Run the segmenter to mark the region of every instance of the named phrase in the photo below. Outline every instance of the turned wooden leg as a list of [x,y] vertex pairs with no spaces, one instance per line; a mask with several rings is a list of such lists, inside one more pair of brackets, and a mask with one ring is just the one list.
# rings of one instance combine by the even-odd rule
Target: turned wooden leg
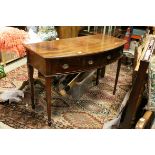
[[28,65],[28,72],[29,82],[31,94],[31,101],[32,109],[35,109],[34,96],[34,81],[33,76],[34,70],[32,66],[28,64],[27,67]]
[[113,95],[115,95],[117,84],[120,71],[121,65],[121,57],[118,61],[117,70],[116,75],[114,88]]
[[101,68],[101,73],[100,74],[103,79],[105,75],[106,66],[105,66]]
[[47,108],[48,121],[48,125],[51,126],[51,78],[50,77],[46,77],[45,80],[45,84],[46,94]]

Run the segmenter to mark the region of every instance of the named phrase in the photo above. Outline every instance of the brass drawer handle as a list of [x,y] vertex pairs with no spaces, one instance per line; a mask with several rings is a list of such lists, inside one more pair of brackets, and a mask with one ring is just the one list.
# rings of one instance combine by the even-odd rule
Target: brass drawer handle
[[91,65],[95,62],[93,60],[89,60],[88,63],[90,65]]
[[111,55],[108,55],[107,58],[109,60],[112,58]]
[[69,65],[67,64],[63,64],[62,68],[64,69],[68,69],[69,67]]

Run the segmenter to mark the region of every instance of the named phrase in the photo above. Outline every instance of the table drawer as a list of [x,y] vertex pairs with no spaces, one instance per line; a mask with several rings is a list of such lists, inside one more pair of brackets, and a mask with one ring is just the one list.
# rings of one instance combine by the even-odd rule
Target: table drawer
[[55,59],[53,63],[51,65],[51,62],[49,68],[48,66],[47,74],[51,74],[51,72],[56,73],[64,73],[79,72],[88,70],[98,68],[100,68],[117,60],[122,54],[122,50],[120,49],[118,50],[117,48],[117,51],[115,50],[97,54],[84,56],[76,57],[63,58]]

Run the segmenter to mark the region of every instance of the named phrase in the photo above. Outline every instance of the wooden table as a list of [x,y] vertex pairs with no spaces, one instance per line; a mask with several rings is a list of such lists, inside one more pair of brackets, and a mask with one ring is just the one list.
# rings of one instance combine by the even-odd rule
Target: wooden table
[[96,34],[98,35],[93,35],[73,38],[42,42],[38,43],[29,44],[25,45],[27,53],[27,59],[28,71],[31,89],[31,94],[32,108],[35,109],[34,97],[33,74],[33,68],[36,68],[45,78],[45,85],[47,106],[48,120],[48,125],[51,126],[51,85],[52,75],[61,74],[80,72],[104,67],[106,65],[118,60],[118,64],[114,89],[114,94],[115,92],[118,79],[121,62],[121,58],[124,45],[126,41],[121,39],[115,38],[111,36],[104,36],[100,34]]

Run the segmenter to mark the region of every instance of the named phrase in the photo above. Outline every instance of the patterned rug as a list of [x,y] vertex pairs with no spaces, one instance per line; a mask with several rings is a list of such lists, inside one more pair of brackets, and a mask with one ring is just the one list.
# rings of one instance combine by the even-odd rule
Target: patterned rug
[[[17,104],[15,103],[7,104],[9,103],[0,104],[0,121],[14,128],[21,128],[28,129],[26,128],[37,129],[49,128],[56,129],[72,129],[76,128],[83,129],[99,129],[103,128],[104,123],[111,120],[115,117],[127,91],[128,91],[131,85],[132,70],[127,68],[127,66],[122,65],[118,83],[117,90],[115,95],[112,94],[114,86],[114,83],[117,63],[110,64],[106,68],[106,74],[104,78],[100,79],[99,85],[93,86],[78,100],[74,99],[71,97],[61,97],[52,87],[52,103],[51,107],[52,111],[52,124],[50,128],[47,124],[47,120],[46,107],[44,87],[36,83],[35,86],[35,99],[36,107],[35,111],[31,109],[30,98],[30,92],[28,84],[23,89],[25,96],[22,102]],[[0,88],[18,88],[22,85],[23,81],[28,79],[26,64],[8,73],[6,77],[0,80]],[[37,78],[37,71],[35,70],[34,78]]]

